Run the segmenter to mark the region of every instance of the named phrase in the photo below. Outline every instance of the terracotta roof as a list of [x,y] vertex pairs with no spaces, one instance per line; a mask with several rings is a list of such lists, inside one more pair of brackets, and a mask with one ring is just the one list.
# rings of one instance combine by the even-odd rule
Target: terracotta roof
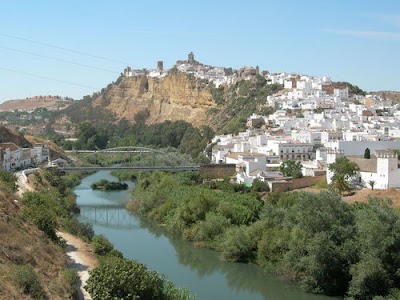
[[362,116],[373,116],[373,113],[372,112],[368,110],[364,110],[363,112],[362,110]]
[[356,163],[359,167],[361,172],[367,172],[376,173],[377,171],[377,161],[376,157],[371,157],[370,159],[366,159],[362,157],[350,156],[346,157],[351,161]]
[[15,144],[13,143],[0,143],[0,148],[6,149],[8,148],[11,150],[9,151],[14,151],[20,148]]

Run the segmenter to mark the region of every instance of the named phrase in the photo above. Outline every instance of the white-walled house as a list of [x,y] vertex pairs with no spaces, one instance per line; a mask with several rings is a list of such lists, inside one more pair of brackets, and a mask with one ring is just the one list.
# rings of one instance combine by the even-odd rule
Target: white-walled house
[[276,140],[272,139],[268,141],[268,145],[273,152],[273,155],[278,155],[281,160],[307,160],[311,159],[314,154],[313,149],[314,145],[310,143],[292,142],[289,140]]
[[227,164],[235,164],[237,172],[237,182],[242,183],[247,185],[251,185],[253,181],[257,176],[259,174],[266,171],[266,157],[264,154],[254,153],[250,153],[233,153],[226,155],[226,160],[225,158]]
[[20,167],[21,155],[22,152],[20,146],[19,148],[16,144],[9,142],[7,143],[0,143],[1,157],[2,168],[5,170],[9,171],[14,170]]
[[399,162],[397,154],[392,151],[376,151],[376,157],[368,159],[360,158],[356,159],[351,157],[349,157],[350,160],[356,162],[360,169],[357,180],[361,185],[366,187],[371,188],[371,182],[372,180],[375,189],[379,189],[400,188],[400,175]]
[[[390,150],[375,150],[376,157],[371,157],[370,159],[366,159],[360,156],[346,156],[350,161],[354,162],[359,166],[360,170],[357,175],[353,178],[353,182],[356,182],[358,185],[371,188],[371,180],[374,184],[374,189],[379,189],[400,188],[400,173],[399,162],[397,154]],[[343,150],[327,149],[327,165],[335,162],[337,158],[344,157],[345,153]],[[333,173],[327,168],[327,181],[329,185],[332,181]]]
[[47,145],[40,143],[36,143],[33,147],[31,150],[31,156],[34,164],[39,164],[48,161],[50,161],[50,150]]
[[49,160],[50,156],[50,151],[47,145],[41,144],[35,144],[33,148],[21,148],[13,143],[10,142],[6,143],[0,143],[1,159],[1,167],[5,170],[10,171],[14,170],[27,168],[33,164],[37,165],[38,164]]

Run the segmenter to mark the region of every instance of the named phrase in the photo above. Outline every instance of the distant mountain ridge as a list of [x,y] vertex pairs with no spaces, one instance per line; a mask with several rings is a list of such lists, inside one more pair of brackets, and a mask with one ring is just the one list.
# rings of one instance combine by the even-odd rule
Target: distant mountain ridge
[[13,110],[26,111],[33,110],[37,108],[45,108],[51,111],[60,109],[64,108],[68,106],[74,102],[71,98],[63,98],[55,96],[38,96],[38,97],[23,99],[18,99],[8,100],[0,104],[0,111],[15,111]]

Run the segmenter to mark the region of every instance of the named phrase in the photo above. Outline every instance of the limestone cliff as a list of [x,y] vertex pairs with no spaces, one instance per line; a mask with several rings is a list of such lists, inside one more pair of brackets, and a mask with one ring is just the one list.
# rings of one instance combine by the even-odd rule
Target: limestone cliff
[[118,120],[124,118],[132,122],[136,114],[140,111],[147,109],[150,115],[147,121],[148,125],[169,120],[173,121],[178,120],[183,120],[193,124],[195,126],[200,126],[206,123],[206,113],[210,107],[215,106],[212,96],[207,88],[208,84],[193,78],[183,73],[177,72],[161,78],[145,76],[129,77],[121,77],[118,83],[111,86],[103,93],[93,101],[93,106],[97,105],[112,111]]

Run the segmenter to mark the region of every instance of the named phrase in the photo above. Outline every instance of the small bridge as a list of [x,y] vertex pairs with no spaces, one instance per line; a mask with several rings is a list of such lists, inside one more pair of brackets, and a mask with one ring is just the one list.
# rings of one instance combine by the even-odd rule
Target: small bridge
[[[65,172],[76,171],[90,171],[113,170],[144,171],[198,171],[201,167],[192,163],[182,155],[175,152],[166,152],[149,148],[130,146],[123,146],[96,151],[88,150],[70,151],[70,153],[89,153],[79,159],[65,166],[59,166],[58,169]],[[112,161],[114,161],[111,165],[103,166],[97,162],[104,160],[105,155]]]

